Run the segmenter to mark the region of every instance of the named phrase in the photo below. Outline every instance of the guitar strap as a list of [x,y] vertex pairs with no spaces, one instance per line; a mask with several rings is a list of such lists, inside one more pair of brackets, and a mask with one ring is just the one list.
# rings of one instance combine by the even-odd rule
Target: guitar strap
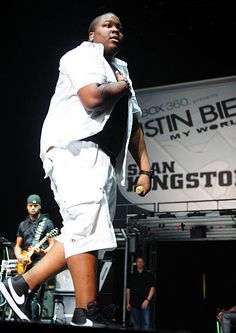
[[35,232],[34,238],[32,242],[32,246],[33,246],[39,242],[41,238],[45,223],[46,223],[46,218],[45,216],[42,220],[42,221],[39,222],[37,228]]

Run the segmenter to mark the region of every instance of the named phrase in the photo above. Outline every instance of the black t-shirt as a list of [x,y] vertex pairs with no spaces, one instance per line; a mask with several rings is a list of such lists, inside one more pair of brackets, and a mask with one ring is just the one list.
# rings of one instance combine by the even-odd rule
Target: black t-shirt
[[124,95],[120,100],[114,107],[111,114],[102,131],[96,134],[86,138],[83,140],[95,142],[110,158],[113,165],[114,166],[116,162],[116,159],[122,148],[127,128],[128,104],[128,95]]
[[129,276],[127,283],[127,288],[130,289],[130,305],[136,308],[140,308],[144,300],[147,299],[149,292],[151,287],[155,287],[155,281],[154,277],[152,273],[146,270],[143,270],[140,274],[137,270]]

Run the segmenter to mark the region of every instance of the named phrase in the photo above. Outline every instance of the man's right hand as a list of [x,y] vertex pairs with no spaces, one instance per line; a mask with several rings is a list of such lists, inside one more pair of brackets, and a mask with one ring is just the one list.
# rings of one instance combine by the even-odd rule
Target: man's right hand
[[131,311],[131,305],[129,304],[127,304],[127,311]]
[[31,259],[29,258],[27,258],[27,256],[20,255],[18,258],[19,261],[23,264],[30,264],[31,263]]

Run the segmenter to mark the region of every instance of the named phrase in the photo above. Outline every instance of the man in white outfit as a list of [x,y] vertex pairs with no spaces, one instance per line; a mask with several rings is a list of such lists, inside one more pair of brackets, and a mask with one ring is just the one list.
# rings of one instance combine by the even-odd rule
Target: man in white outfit
[[105,251],[114,249],[117,245],[112,223],[115,212],[117,181],[125,186],[125,167],[128,148],[140,169],[140,174],[136,183],[144,188],[140,196],[144,196],[150,191],[151,183],[151,170],[142,130],[138,122],[141,112],[136,99],[126,63],[114,56],[119,52],[124,38],[122,25],[119,18],[114,13],[107,13],[95,18],[89,26],[89,40],[68,52],[60,59],[59,76],[55,91],[50,104],[48,112],[42,128],[40,154],[45,172],[45,177],[49,177],[56,202],[58,203],[63,221],[62,231],[53,247],[40,263],[22,276],[17,276],[5,282],[0,284],[1,291],[12,308],[22,320],[28,320],[19,303],[19,299],[47,278],[56,274],[66,265],[70,271],[74,285],[76,306],[71,324],[78,326],[94,326],[104,323],[104,313],[96,307],[96,274],[97,258],[102,258]]

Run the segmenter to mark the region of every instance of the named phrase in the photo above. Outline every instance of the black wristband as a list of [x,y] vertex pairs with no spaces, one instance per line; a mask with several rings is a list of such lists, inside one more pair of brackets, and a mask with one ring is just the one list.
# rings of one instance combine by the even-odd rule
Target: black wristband
[[143,174],[149,176],[151,178],[155,177],[154,176],[154,174],[153,170],[148,171],[140,169],[139,175],[140,173],[140,175]]

